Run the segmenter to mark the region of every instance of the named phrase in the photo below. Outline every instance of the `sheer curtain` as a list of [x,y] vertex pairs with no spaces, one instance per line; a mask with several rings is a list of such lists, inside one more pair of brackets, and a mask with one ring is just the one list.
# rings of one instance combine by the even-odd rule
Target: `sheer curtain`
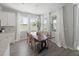
[[58,18],[59,26],[59,39],[61,44],[60,45],[66,48],[65,37],[64,33],[64,29],[63,18],[63,8],[60,8],[58,12],[59,20]]
[[[56,29],[55,34],[51,34],[55,36],[55,39],[53,40],[59,47],[64,46],[62,47],[66,47],[65,40],[64,31],[63,18],[63,8],[61,8],[55,11],[56,12],[51,13],[52,16],[56,16],[56,25],[55,23]],[[52,28],[50,23],[50,29]],[[51,16],[50,19],[52,20]],[[49,31],[53,32],[52,31],[52,30]],[[51,21],[50,22],[51,24]]]
[[49,14],[45,14],[41,15],[41,31],[45,31],[49,32]]
[[37,32],[37,24],[38,16],[32,15],[31,14],[29,21],[30,25],[29,23],[30,27],[30,29],[28,30],[32,31]]
[[37,26],[38,22],[37,24],[38,16],[36,15],[29,14],[17,13],[17,40],[24,39],[26,39],[26,33],[31,31],[35,31],[36,33],[37,29]]
[[27,15],[24,15],[20,13],[17,13],[17,42],[19,40],[26,39],[26,32],[28,31],[29,23],[28,24],[29,19]]
[[79,50],[79,4],[75,4],[77,5],[74,5],[74,48],[75,50]]

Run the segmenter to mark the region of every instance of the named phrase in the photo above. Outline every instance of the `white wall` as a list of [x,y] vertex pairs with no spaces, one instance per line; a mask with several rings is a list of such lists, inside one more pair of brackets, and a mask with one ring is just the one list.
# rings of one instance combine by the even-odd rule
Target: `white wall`
[[73,5],[74,4],[70,3],[68,4],[63,7],[63,19],[64,25],[65,37],[66,44],[68,48],[73,48],[74,46],[73,33]]

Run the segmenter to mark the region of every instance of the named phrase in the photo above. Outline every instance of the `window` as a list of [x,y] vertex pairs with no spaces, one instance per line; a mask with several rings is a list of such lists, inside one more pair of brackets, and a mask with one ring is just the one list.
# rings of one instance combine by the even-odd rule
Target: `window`
[[37,31],[37,17],[31,17],[30,20],[30,30],[33,31]]
[[31,31],[37,31],[37,16],[31,15],[30,16],[26,15],[28,16],[18,15],[18,17],[19,23],[18,21],[19,26],[19,30],[22,31],[28,31],[26,32]]
[[49,30],[48,25],[49,27],[49,21],[48,17],[47,17],[43,15],[41,17],[41,31],[48,31]]
[[56,20],[57,16],[53,16],[52,19],[52,30],[55,31],[56,31]]
[[48,31],[48,19],[46,17],[44,20],[44,31]]
[[28,17],[22,17],[20,21],[20,30],[23,31],[28,31],[29,25],[29,21]]
[[28,24],[28,18],[27,17],[23,17],[21,23],[22,24]]

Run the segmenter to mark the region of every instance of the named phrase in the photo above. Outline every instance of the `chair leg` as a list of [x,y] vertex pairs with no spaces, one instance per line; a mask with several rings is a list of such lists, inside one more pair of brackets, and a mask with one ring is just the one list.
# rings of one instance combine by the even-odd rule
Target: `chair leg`
[[47,46],[49,49],[49,43],[47,39]]

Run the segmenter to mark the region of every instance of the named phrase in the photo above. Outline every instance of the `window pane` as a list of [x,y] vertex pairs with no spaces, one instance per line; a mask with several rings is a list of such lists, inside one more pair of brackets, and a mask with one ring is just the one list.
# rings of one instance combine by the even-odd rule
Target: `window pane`
[[21,21],[20,26],[21,31],[28,31],[29,24],[29,20],[28,17],[22,17]]
[[48,19],[46,17],[44,20],[44,31],[48,31]]
[[37,31],[37,18],[35,17],[31,17],[30,20],[30,25],[31,29],[30,27],[31,31]]
[[56,20],[53,20],[53,29],[56,30]]
[[28,18],[24,17],[23,18],[23,24],[28,24]]

